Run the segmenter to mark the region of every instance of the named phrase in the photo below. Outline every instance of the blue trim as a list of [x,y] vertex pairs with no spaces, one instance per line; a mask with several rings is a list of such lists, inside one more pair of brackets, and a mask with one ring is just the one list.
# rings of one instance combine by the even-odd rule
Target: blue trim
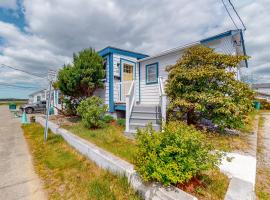
[[113,84],[114,80],[113,64],[113,55],[111,52],[109,55],[109,112],[114,112],[114,82]]
[[119,110],[124,111],[126,110],[126,105],[125,104],[121,104],[119,105],[115,105],[115,110]]
[[149,57],[148,55],[135,52],[125,50],[113,47],[107,46],[109,47],[107,47],[103,49],[98,52],[100,56],[104,57],[106,55],[112,53],[112,54],[116,54],[132,57],[139,59],[146,58],[144,57]]
[[[146,70],[145,75],[146,80],[145,78],[145,80],[147,85],[151,84],[155,84],[158,83],[159,69],[159,63],[157,62],[153,63],[152,63],[145,66],[145,72]],[[149,83],[147,79],[148,75],[148,71],[147,68],[151,66],[154,66],[152,65],[156,65],[156,81],[150,82]]]
[[232,35],[232,30],[225,32],[211,37],[201,40],[200,41],[201,44],[213,41],[219,39],[224,38],[222,37],[226,37]]
[[138,68],[139,82],[139,102],[141,102],[141,82],[140,84],[141,78],[141,72],[140,74],[141,70],[141,63],[139,62]]
[[109,60],[109,56],[104,56],[103,59],[106,60],[106,64],[105,73],[105,82],[109,82],[109,81],[107,74],[108,68],[109,64],[108,66]]
[[[134,77],[133,77],[135,81],[136,79],[136,62],[126,59],[122,58],[120,58],[120,81],[123,82],[122,77],[122,66],[124,62],[128,63],[132,63],[134,65],[133,69]],[[120,98],[122,101],[121,97],[122,98],[121,92],[122,94],[122,89],[120,86]]]

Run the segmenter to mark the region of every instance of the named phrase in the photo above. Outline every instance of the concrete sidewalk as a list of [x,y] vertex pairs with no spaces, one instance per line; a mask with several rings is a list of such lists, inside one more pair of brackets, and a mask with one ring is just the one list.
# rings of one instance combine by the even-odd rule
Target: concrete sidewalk
[[10,113],[7,106],[0,106],[0,178],[0,199],[7,200],[17,200],[21,199],[26,200],[35,199],[42,200],[47,199],[45,193],[42,188],[40,181],[38,177],[35,173],[33,167],[31,156],[26,142],[24,138],[23,133],[20,127],[21,125],[19,119],[15,119],[12,113]]

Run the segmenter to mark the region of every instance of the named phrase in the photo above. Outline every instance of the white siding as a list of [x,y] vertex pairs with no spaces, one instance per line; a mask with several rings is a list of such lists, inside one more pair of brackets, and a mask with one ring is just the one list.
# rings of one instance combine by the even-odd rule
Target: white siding
[[141,103],[144,104],[158,104],[159,102],[159,96],[158,83],[154,84],[146,84],[146,69],[145,67],[146,65],[158,62],[158,71],[159,76],[161,76],[166,80],[168,76],[168,74],[165,69],[169,65],[175,64],[178,59],[180,58],[183,53],[183,51],[179,51],[163,56],[162,56],[141,62],[140,80],[141,96]]
[[109,106],[109,57],[107,57],[106,73],[106,80],[104,84],[104,88],[102,90],[101,88],[96,90],[94,93],[94,95],[95,95],[103,99],[104,103]]
[[[159,68],[159,76],[162,76],[164,80],[167,80],[168,76],[168,74],[165,69],[169,65],[174,65],[179,58],[183,55],[184,50],[179,50],[179,51],[147,60],[141,62],[140,79],[141,100],[140,103],[143,104],[158,104],[159,102],[159,98],[158,83],[154,84],[146,84],[145,67],[146,65],[158,62]],[[215,49],[216,52],[236,55],[236,50],[232,40],[232,36],[228,36],[223,38],[222,39],[207,43],[206,45],[210,47]],[[139,70],[137,68],[137,75]],[[138,82],[137,85],[139,85]]]
[[226,36],[228,37],[225,37],[219,40],[215,40],[211,42],[206,43],[206,45],[214,49],[215,49],[216,52],[223,53],[227,54],[236,55],[236,49],[234,45],[233,40],[231,36]]

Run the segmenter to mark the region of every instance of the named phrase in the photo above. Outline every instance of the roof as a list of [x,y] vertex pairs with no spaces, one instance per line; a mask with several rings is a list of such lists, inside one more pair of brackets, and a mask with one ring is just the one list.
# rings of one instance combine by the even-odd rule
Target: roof
[[[205,44],[212,41],[220,39],[224,37],[231,36],[238,34],[240,34],[241,42],[241,43],[243,47],[243,54],[246,55],[246,53],[243,36],[242,31],[243,30],[230,30],[207,38],[191,43],[181,46],[171,49],[167,50],[149,57],[147,57],[139,60],[141,61],[145,61],[154,58],[166,55],[170,53],[173,53],[178,51],[183,50],[190,47],[201,44]],[[247,61],[245,61],[246,67],[247,65]]]
[[104,57],[105,56],[111,53],[116,54],[118,54],[126,56],[134,57],[138,59],[142,59],[143,58],[148,57],[148,55],[136,52],[130,51],[131,50],[126,50],[110,46],[107,47],[103,49],[98,52],[100,56]]
[[258,95],[270,97],[270,94],[261,92],[256,92],[257,94]]
[[262,83],[258,84],[252,84],[252,86],[250,86],[254,89],[263,88],[270,88],[270,83]]
[[37,91],[30,94],[27,96],[32,96],[38,93],[42,93],[40,92],[46,91],[46,89],[42,89],[42,90]]

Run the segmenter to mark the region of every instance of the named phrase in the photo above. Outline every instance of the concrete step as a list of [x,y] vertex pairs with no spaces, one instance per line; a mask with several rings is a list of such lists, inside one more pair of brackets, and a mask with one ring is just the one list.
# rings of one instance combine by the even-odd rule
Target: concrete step
[[134,123],[147,124],[151,123],[155,124],[159,124],[161,121],[161,120],[155,117],[154,118],[146,117],[131,117],[130,119],[130,123]]
[[160,118],[160,113],[153,112],[141,111],[133,111],[131,115],[131,118],[138,118],[136,117],[143,118],[141,117],[150,118]]
[[[135,133],[136,133],[137,128],[138,129],[142,129],[146,128],[148,124],[134,123],[130,123],[130,132]],[[155,129],[153,130],[160,131],[160,125],[158,124],[154,124],[153,122],[152,127]]]
[[133,111],[136,112],[141,112],[139,111],[148,112],[158,112],[158,105],[136,105],[133,107]]

